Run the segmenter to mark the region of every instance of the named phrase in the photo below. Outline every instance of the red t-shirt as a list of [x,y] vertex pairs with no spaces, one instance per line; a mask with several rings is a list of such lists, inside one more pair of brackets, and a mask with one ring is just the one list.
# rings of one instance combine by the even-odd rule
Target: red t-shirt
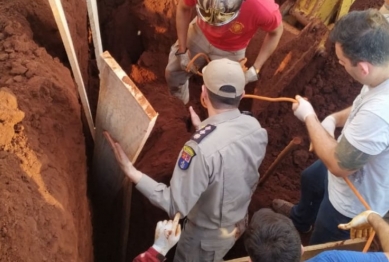
[[[246,48],[251,39],[256,32],[258,28],[267,32],[276,29],[282,21],[282,17],[278,5],[272,0],[244,0],[241,7],[238,17],[228,24],[221,26],[213,26],[205,22],[198,17],[197,22],[203,33],[209,42],[214,46],[220,49],[228,51],[234,51]],[[189,6],[196,6],[196,0],[184,0],[185,4]]]

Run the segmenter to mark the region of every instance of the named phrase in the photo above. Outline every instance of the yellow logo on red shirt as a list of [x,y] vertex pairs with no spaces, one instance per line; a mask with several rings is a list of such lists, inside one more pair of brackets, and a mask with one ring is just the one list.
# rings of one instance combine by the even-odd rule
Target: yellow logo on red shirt
[[243,32],[244,26],[243,24],[237,21],[233,21],[230,26],[229,29],[232,33],[237,34],[241,34]]

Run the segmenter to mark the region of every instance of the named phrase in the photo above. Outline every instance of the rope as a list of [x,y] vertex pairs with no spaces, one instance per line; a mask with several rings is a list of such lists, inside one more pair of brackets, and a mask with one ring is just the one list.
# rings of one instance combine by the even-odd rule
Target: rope
[[201,76],[202,76],[201,72],[198,69],[194,64],[194,61],[198,59],[201,56],[203,56],[207,62],[208,64],[210,61],[210,60],[208,56],[204,53],[199,53],[195,55],[189,62],[186,67],[186,71],[189,72],[193,71],[191,69],[192,66],[195,67],[197,72],[195,73],[197,74]]
[[[245,98],[251,98],[259,100],[269,101],[270,102],[285,102],[298,103],[298,101],[296,99],[285,97],[272,98],[263,96],[259,96],[250,94],[246,94],[242,97]],[[204,108],[207,108],[203,99],[200,99],[201,103]]]

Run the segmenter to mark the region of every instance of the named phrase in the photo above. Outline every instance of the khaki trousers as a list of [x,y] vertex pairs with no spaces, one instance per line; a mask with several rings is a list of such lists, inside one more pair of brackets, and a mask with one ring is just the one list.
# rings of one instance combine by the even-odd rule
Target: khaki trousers
[[235,242],[235,231],[235,226],[217,229],[209,229],[198,227],[188,220],[186,220],[180,239],[177,245],[174,262],[211,262],[222,261],[227,252],[231,249]]
[[[197,24],[195,19],[190,23],[187,36],[187,46],[191,58],[200,53],[206,53],[211,60],[225,58],[235,61],[241,60],[245,55],[246,48],[236,51],[225,51],[212,46],[208,41]],[[178,59],[175,54],[178,49],[178,39],[175,44],[171,47],[168,64],[165,70],[165,77],[171,94],[176,96],[182,99],[182,95],[185,91],[180,89],[181,87],[186,88],[189,86],[187,82],[192,74],[182,70]],[[202,68],[206,63],[206,61],[202,56],[195,61],[196,68]]]

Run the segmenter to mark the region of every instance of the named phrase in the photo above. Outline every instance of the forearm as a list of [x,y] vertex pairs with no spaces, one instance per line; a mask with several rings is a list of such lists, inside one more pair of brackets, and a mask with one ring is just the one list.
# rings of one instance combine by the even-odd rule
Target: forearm
[[385,0],[383,5],[380,9],[379,11],[383,14],[389,14],[389,0]]
[[336,176],[347,176],[353,172],[346,170],[340,168],[337,160],[335,155],[335,151],[338,144],[336,140],[328,134],[328,133],[322,126],[320,122],[315,115],[308,115],[305,121],[311,142],[316,154],[322,161],[330,172]]
[[375,213],[371,213],[368,217],[368,221],[369,223],[373,228],[376,232],[381,243],[382,248],[384,252],[389,253],[389,226],[379,215]]
[[336,121],[336,127],[343,127],[345,124],[351,111],[351,106],[347,108],[338,112],[331,114],[335,119]]
[[191,11],[192,9],[185,4],[183,0],[180,0],[178,4],[176,16],[176,27],[178,40],[179,48],[178,52],[184,52],[187,48],[187,34],[189,26],[191,19]]
[[274,51],[276,48],[279,42],[282,35],[283,29],[283,27],[282,22],[279,27],[274,31],[267,33],[267,34],[263,42],[258,55],[254,63],[254,67],[259,70],[261,69],[263,65]]
[[171,197],[172,196],[171,192],[171,188],[166,186],[165,184],[156,182],[155,180],[146,175],[143,175],[142,179],[136,184],[136,188],[154,205],[163,210],[170,216],[168,217],[173,217],[178,210],[175,210]]

